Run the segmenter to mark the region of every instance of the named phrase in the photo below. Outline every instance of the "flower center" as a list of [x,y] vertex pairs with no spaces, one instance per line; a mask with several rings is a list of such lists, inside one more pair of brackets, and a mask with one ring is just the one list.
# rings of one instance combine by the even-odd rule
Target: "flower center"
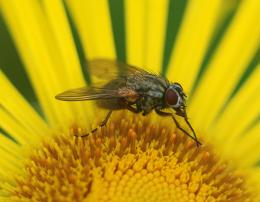
[[117,112],[108,123],[107,126],[84,138],[78,138],[74,136],[82,133],[83,128],[72,127],[70,134],[56,136],[52,142],[47,142],[33,154],[25,167],[26,176],[16,179],[16,185],[11,194],[16,199],[23,201],[94,201],[124,201],[128,202],[143,201],[161,201],[165,202],[170,201],[182,202],[195,201],[250,201],[250,194],[245,188],[244,179],[229,168],[227,164],[221,163],[207,146],[197,148],[195,142],[174,128],[172,122],[163,118],[157,119],[156,123],[152,121],[152,117],[144,117]]

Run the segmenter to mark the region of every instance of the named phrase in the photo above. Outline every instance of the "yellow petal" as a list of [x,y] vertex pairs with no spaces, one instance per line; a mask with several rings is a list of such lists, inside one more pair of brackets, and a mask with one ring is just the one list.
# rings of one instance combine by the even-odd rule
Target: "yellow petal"
[[0,147],[2,150],[3,151],[7,151],[5,152],[11,155],[19,158],[19,154],[21,154],[21,148],[18,144],[6,137],[5,136],[4,134],[0,133],[0,143],[1,141]]
[[127,57],[128,63],[136,65],[140,67],[144,67],[152,70],[155,72],[160,72],[162,61],[163,55],[164,41],[166,28],[168,0],[156,1],[158,0],[146,0],[142,1],[136,0],[127,0],[125,14],[126,12],[126,25]]
[[260,83],[260,64],[256,68],[256,69],[244,84],[238,92],[236,96],[232,99],[227,107],[215,124],[209,129],[213,132],[209,133],[218,140],[223,139],[223,136],[225,136],[226,143],[232,142],[236,139],[238,135],[245,131],[246,127],[248,127],[256,118],[259,114],[260,110],[260,97],[259,93]]
[[259,124],[255,126],[251,129],[246,131],[248,133],[240,135],[243,136],[237,141],[235,141],[237,145],[237,147],[235,148],[239,147],[239,149],[233,149],[233,151],[237,151],[235,153],[235,155],[238,161],[241,165],[249,167],[254,166],[258,163],[260,162],[260,146],[259,148],[260,141],[259,137],[260,131],[260,124],[258,123]]
[[[26,128],[19,122],[9,113],[1,107],[0,108],[0,112],[1,122],[0,120],[1,128],[2,128],[8,133],[18,142],[23,145],[25,145],[28,143],[32,143],[37,137],[37,134],[36,136],[36,137],[34,136],[35,134],[30,131],[30,129]],[[39,140],[39,137],[38,138]]]
[[[141,43],[145,45],[144,62],[144,67],[150,69],[156,73],[160,73],[162,64],[164,49],[164,44],[167,20],[168,8],[169,1],[167,0],[146,0],[146,8],[144,12],[146,12],[146,22],[144,26],[146,30],[145,31],[145,37],[143,43]],[[129,35],[133,33],[131,32],[130,31]]]
[[[81,87],[86,85],[83,76],[80,65],[80,62],[78,57],[77,52],[73,39],[64,8],[62,2],[58,0],[44,0],[43,3],[50,27],[53,33],[53,43],[56,43],[57,48],[55,51],[57,62],[61,64],[54,68],[59,71],[59,75],[63,75],[58,78],[64,87],[64,91],[71,88],[76,88]],[[85,103],[81,102],[68,102],[65,104],[75,110],[74,113],[78,115],[81,119],[85,118],[86,110],[88,110],[88,115],[89,121],[93,117],[91,114],[92,106],[89,102]]]
[[[0,139],[1,143],[0,148],[0,156],[1,154],[0,163],[0,170],[1,178],[0,180],[6,180],[11,179],[13,178],[13,174],[17,172],[19,173],[19,171],[21,164],[21,158],[20,154],[21,154],[19,146],[9,139],[4,136],[4,134],[0,133]],[[1,186],[0,189],[1,191]]]
[[246,1],[242,1],[240,6],[232,22],[218,48],[202,80],[194,95],[194,99],[190,105],[190,116],[194,118],[192,123],[197,127],[207,129],[214,119],[223,105],[225,100],[231,93],[237,83],[238,79],[240,78],[259,46],[260,26],[257,26],[259,17],[260,1],[250,0]]
[[[5,128],[4,126],[13,130],[11,134],[16,138],[21,138],[19,142],[22,141],[26,141],[27,138],[32,139],[36,138],[49,132],[49,128],[39,115],[38,115],[30,105],[19,93],[1,71],[0,73],[0,87],[1,85],[0,94],[0,99],[1,103],[0,110],[0,119],[1,127]],[[8,126],[9,121],[13,124],[17,123],[27,131],[23,133],[27,136],[18,136],[20,129],[14,130],[15,126],[12,125]]]
[[[69,108],[57,102],[54,97],[57,93],[64,89],[59,82],[59,76],[55,67],[60,64],[55,63],[55,60],[52,54],[54,52],[51,35],[49,28],[38,1],[28,0],[18,5],[16,1],[1,1],[1,8],[8,26],[12,33],[16,45],[31,79],[33,85],[47,119],[52,125],[57,124],[62,125],[64,120],[68,120],[71,116],[71,112]],[[52,46],[48,45],[52,44]]]
[[76,86],[81,86],[85,85],[84,79],[81,70],[80,64],[75,46],[73,39],[64,8],[61,1],[57,0],[44,0],[43,3],[50,27],[54,35],[52,40],[56,42],[57,48],[55,52],[58,60],[61,64],[55,68],[63,75],[60,79],[68,88],[72,88]]
[[[57,38],[61,36],[57,35],[57,30],[53,28],[54,24],[59,23],[62,29],[66,30],[66,24],[61,22],[66,20],[64,14],[64,10],[62,10],[61,5],[54,4],[53,7],[62,16],[54,21],[51,16],[46,17],[41,6],[40,2],[32,0],[28,0],[19,5],[14,1],[1,1],[1,7],[8,26],[12,33],[19,52],[25,64],[26,69],[29,75],[46,117],[49,123],[54,126],[62,127],[66,124],[70,124],[76,120],[84,119],[84,114],[80,112],[80,107],[73,108],[80,104],[70,103],[66,103],[55,100],[54,96],[59,93],[67,89],[68,86],[72,86],[72,76],[68,71],[68,65],[76,65],[70,69],[75,69],[71,73],[75,73],[75,79],[79,80],[75,82],[75,86],[83,82],[82,76],[80,74],[80,68],[75,54],[71,54],[71,59],[64,60],[64,64],[62,58],[68,53],[74,52],[71,36],[67,36],[61,37],[67,47],[66,49]],[[47,7],[47,1],[46,4],[46,10],[51,9]],[[50,11],[46,11],[47,15]],[[89,111],[89,116],[91,111]]]
[[216,22],[223,13],[221,9],[222,1],[220,0],[215,0],[211,1],[205,0],[200,1],[189,1],[182,24],[180,28],[172,54],[170,59],[167,77],[171,80],[176,81],[181,83],[188,94],[191,89],[192,85],[196,77],[206,51],[217,24]]
[[15,157],[11,155],[7,152],[1,148],[0,151],[1,157],[0,161],[1,167],[0,169],[3,170],[8,169],[6,168],[11,169],[14,171],[14,170],[18,170],[21,165],[22,167],[21,163],[21,159],[20,161],[19,156]]
[[141,67],[145,66],[144,65],[144,60],[145,50],[144,43],[146,35],[146,25],[145,27],[146,19],[146,3],[145,1],[135,0],[126,0],[125,2],[126,34],[126,44],[127,60],[129,64],[132,64]]
[[101,58],[116,58],[114,45],[112,28],[110,18],[108,2],[107,0],[99,0],[98,2],[90,0],[68,0],[67,2],[73,18],[77,26],[82,43],[87,56],[90,59],[103,57]]

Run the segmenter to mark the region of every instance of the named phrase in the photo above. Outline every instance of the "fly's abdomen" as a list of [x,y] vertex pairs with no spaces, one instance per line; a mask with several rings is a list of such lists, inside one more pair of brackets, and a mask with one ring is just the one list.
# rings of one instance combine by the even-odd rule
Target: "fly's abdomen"
[[97,100],[96,102],[99,107],[104,109],[117,110],[124,109],[125,107],[125,105],[123,101],[123,98],[112,98],[114,99],[109,99]]

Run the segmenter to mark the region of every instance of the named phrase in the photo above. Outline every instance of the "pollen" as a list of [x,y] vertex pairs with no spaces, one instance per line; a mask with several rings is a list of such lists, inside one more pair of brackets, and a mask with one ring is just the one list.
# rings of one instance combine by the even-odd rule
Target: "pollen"
[[196,147],[195,142],[174,128],[172,122],[154,118],[132,115],[118,112],[118,115],[113,116],[105,127],[99,128],[97,132],[81,139],[75,136],[86,130],[75,125],[65,134],[58,134],[50,141],[43,142],[41,146],[32,153],[24,168],[25,175],[16,177],[16,183],[11,192],[12,197],[14,201],[69,201],[118,202],[122,201],[127,202],[147,201],[152,202],[200,202],[205,201],[209,202],[220,201],[251,201],[252,193],[247,189],[245,178],[229,165],[220,161],[214,154],[209,146]]

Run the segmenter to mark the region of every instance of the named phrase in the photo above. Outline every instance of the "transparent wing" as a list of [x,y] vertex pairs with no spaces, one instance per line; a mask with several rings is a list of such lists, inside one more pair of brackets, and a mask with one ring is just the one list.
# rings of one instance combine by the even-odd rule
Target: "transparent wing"
[[98,79],[96,79],[92,80],[92,84],[95,85],[97,81],[104,84],[108,82],[109,81],[119,79],[125,79],[130,78],[135,80],[135,82],[144,83],[141,81],[148,81],[165,86],[169,85],[169,81],[164,77],[160,75],[131,65],[114,60],[106,59],[94,59],[87,62],[88,69],[90,73],[93,77]]
[[141,76],[148,75],[157,75],[152,73],[151,73],[140,68],[127,64],[115,60],[103,59],[95,59],[87,62],[87,66],[89,71],[91,75],[96,77],[100,79],[107,79],[111,80],[118,77],[126,77],[130,75],[137,75]]
[[94,100],[102,99],[119,98],[124,96],[122,95],[120,95],[118,90],[114,89],[102,88],[90,86],[91,87],[85,87],[74,89],[68,90],[61,93],[55,96],[56,99],[66,101],[75,101]]

